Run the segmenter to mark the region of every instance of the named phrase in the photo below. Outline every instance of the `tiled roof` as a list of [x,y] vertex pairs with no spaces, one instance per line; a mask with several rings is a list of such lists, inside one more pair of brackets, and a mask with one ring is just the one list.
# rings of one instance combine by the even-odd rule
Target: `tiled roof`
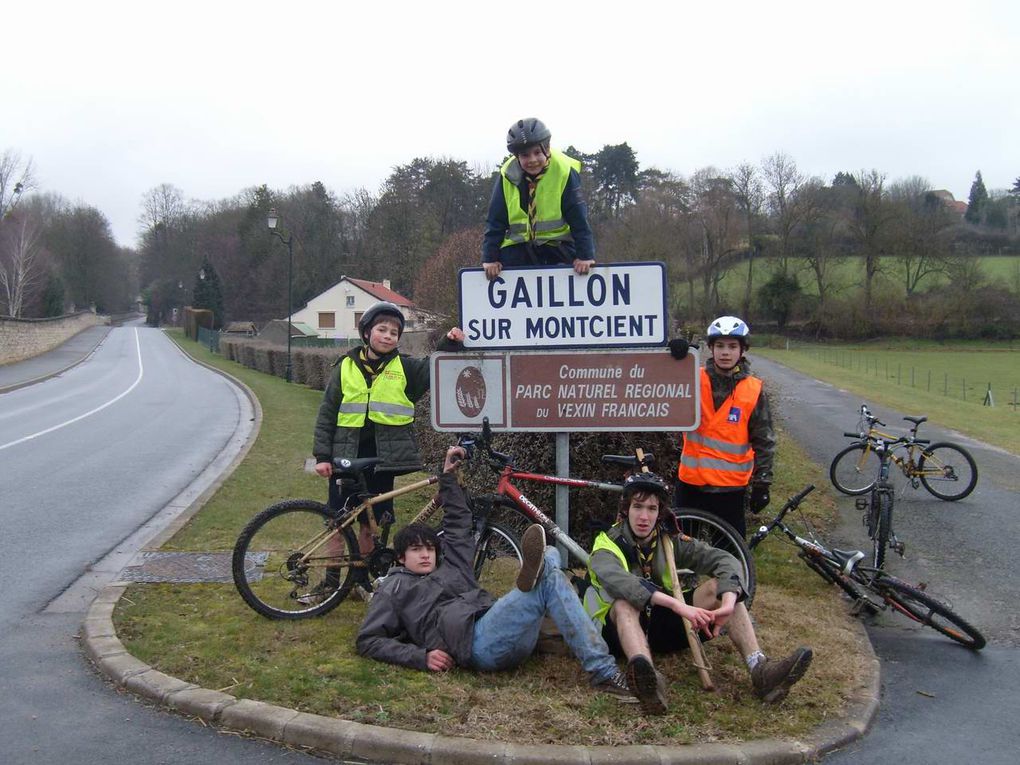
[[398,306],[415,307],[413,302],[409,299],[387,287],[382,283],[348,277],[344,277],[348,281],[364,290],[380,300],[391,302]]

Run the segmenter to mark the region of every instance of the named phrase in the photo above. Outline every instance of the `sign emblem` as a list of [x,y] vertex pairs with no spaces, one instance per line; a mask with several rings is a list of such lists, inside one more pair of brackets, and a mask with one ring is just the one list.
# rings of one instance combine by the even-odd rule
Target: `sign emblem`
[[487,392],[484,378],[479,368],[475,366],[469,366],[462,369],[456,380],[455,387],[455,400],[460,411],[465,417],[472,418],[477,417],[481,412],[485,404]]

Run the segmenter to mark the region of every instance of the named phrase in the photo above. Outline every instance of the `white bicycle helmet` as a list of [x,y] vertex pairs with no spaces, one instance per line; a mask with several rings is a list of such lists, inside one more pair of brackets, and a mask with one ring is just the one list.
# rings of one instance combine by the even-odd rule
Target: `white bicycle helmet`
[[750,330],[747,324],[740,318],[733,316],[721,316],[710,323],[706,331],[706,336],[710,344],[714,339],[722,337],[734,337],[740,340],[743,345],[747,346],[750,336]]

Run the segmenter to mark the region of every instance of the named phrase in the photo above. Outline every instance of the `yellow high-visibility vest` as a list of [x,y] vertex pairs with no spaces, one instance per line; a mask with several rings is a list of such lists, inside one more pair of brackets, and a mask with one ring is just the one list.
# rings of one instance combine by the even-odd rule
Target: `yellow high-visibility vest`
[[568,181],[570,170],[581,171],[581,162],[556,150],[551,150],[549,164],[535,190],[536,216],[534,230],[530,227],[527,211],[522,208],[519,188],[508,176],[508,172],[517,159],[512,157],[505,162],[500,170],[509,226],[500,248],[531,241],[542,243],[556,241],[572,241],[571,230],[563,218],[561,207],[562,195]]
[[400,357],[396,356],[374,378],[371,387],[366,383],[364,375],[350,356],[343,359],[340,371],[342,398],[337,417],[337,426],[347,428],[362,428],[367,418],[375,423],[394,426],[409,425],[414,422],[414,404],[406,396],[407,380]]

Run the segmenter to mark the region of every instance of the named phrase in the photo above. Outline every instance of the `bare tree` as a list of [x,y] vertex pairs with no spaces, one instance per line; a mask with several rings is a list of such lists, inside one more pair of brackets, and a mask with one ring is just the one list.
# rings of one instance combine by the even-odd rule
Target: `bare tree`
[[10,215],[0,232],[0,289],[9,315],[16,318],[21,316],[26,301],[40,285],[45,272],[42,242],[44,226],[42,220],[28,211],[19,211]]
[[711,166],[699,170],[692,176],[691,185],[694,195],[693,213],[701,228],[701,269],[703,302],[702,307],[702,319],[716,314],[720,302],[718,288],[724,274],[723,264],[739,247],[743,227],[738,203],[730,179]]
[[742,315],[745,321],[751,321],[751,302],[753,291],[753,277],[754,257],[757,252],[756,234],[760,232],[760,220],[765,199],[764,188],[755,166],[745,162],[739,165],[730,175],[735,197],[746,218],[748,257],[748,268],[742,307]]
[[796,227],[804,217],[804,202],[800,193],[807,179],[797,168],[795,161],[788,155],[782,152],[776,152],[763,160],[761,167],[765,183],[768,188],[767,200],[779,240],[779,254],[782,274],[787,274],[791,242]]
[[901,268],[906,297],[910,298],[914,294],[922,280],[929,276],[945,272],[949,255],[949,233],[953,225],[953,219],[945,204],[932,193],[931,187],[926,179],[914,176],[893,184],[890,188],[892,250]]
[[13,149],[6,149],[0,157],[0,223],[18,204],[24,194],[35,188],[35,181],[31,157],[24,161],[19,153]]
[[858,252],[864,258],[865,268],[865,289],[864,312],[866,316],[871,316],[874,277],[878,273],[888,231],[888,226],[893,217],[884,186],[885,176],[876,170],[859,172],[855,177],[857,191],[849,228]]

